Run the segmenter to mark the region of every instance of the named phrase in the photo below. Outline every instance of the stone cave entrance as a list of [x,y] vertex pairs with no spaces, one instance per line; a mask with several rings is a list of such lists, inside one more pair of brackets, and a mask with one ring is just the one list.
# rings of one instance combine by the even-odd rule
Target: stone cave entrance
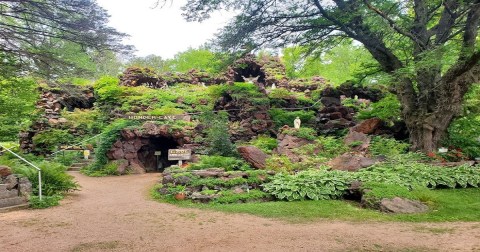
[[139,161],[144,165],[146,172],[163,172],[166,167],[177,164],[177,161],[168,161],[168,150],[178,148],[178,143],[174,139],[160,136],[158,137],[153,136],[148,138],[149,142],[148,144],[143,146],[139,149],[137,153]]
[[234,69],[234,81],[237,82],[245,82],[244,77],[258,77],[257,82],[260,83],[265,83],[265,79],[266,77],[264,71],[262,70],[262,66],[252,61],[251,61],[241,64],[243,65],[235,68]]

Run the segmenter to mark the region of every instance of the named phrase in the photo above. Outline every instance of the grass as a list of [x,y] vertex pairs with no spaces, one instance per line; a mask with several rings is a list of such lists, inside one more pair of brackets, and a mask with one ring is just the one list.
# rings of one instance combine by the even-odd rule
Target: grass
[[434,202],[430,202],[431,208],[430,212],[419,214],[386,214],[373,210],[360,208],[357,203],[352,202],[335,200],[315,201],[300,201],[288,202],[282,201],[259,203],[229,204],[205,204],[193,203],[189,201],[177,201],[172,198],[165,198],[161,199],[159,194],[152,190],[152,197],[162,202],[174,204],[181,207],[194,208],[219,211],[229,213],[244,213],[267,218],[279,219],[291,222],[299,223],[317,220],[329,220],[333,219],[347,221],[389,221],[412,222],[439,222],[462,221],[480,221],[480,188],[469,188],[467,189],[456,189],[434,190],[429,193]]

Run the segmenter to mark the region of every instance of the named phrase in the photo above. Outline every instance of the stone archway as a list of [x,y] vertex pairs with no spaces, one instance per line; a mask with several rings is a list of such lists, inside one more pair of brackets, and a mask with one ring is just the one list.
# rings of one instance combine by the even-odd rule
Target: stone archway
[[[127,166],[130,172],[137,173],[161,171],[165,168],[176,163],[168,161],[168,149],[183,148],[189,148],[191,130],[183,129],[172,129],[167,125],[159,125],[152,122],[148,122],[136,129],[125,129],[121,130],[121,137],[114,143],[112,147],[107,153],[107,157],[111,160],[119,160]],[[157,158],[155,154],[156,150],[161,153]]]
[[168,150],[178,148],[178,143],[171,138],[161,136],[157,137],[148,137],[148,144],[143,145],[137,152],[138,159],[143,166],[146,172],[162,172],[166,168],[177,163],[177,161],[168,161]]

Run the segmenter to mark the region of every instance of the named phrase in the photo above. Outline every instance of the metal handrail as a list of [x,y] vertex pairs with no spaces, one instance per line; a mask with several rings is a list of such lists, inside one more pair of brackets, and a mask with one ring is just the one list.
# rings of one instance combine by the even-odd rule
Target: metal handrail
[[[102,133],[96,135],[90,138],[84,140],[75,144],[71,145],[72,146],[79,146],[84,143],[97,137],[105,133],[106,132],[102,132]],[[52,156],[62,151],[65,151],[62,149],[60,150],[59,150],[50,154],[50,156]]]
[[42,201],[42,184],[41,169],[34,164],[30,162],[24,158],[7,148],[0,144],[0,148],[1,147],[6,150],[6,151],[10,153],[24,162],[35,168],[38,172],[39,190],[39,200]]

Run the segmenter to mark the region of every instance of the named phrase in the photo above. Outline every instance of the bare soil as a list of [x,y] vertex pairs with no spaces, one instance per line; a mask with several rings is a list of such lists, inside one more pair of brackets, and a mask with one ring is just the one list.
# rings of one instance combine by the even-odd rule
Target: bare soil
[[172,205],[159,203],[149,199],[148,191],[159,178],[160,174],[148,174],[116,177],[92,178],[72,172],[82,187],[81,191],[73,193],[62,202],[61,206],[42,210],[24,210],[0,214],[0,251],[14,252],[19,251],[480,251],[480,223],[417,223],[369,222],[365,223],[334,221],[321,221],[305,224],[295,224],[243,214],[229,214],[212,211],[180,208]]

